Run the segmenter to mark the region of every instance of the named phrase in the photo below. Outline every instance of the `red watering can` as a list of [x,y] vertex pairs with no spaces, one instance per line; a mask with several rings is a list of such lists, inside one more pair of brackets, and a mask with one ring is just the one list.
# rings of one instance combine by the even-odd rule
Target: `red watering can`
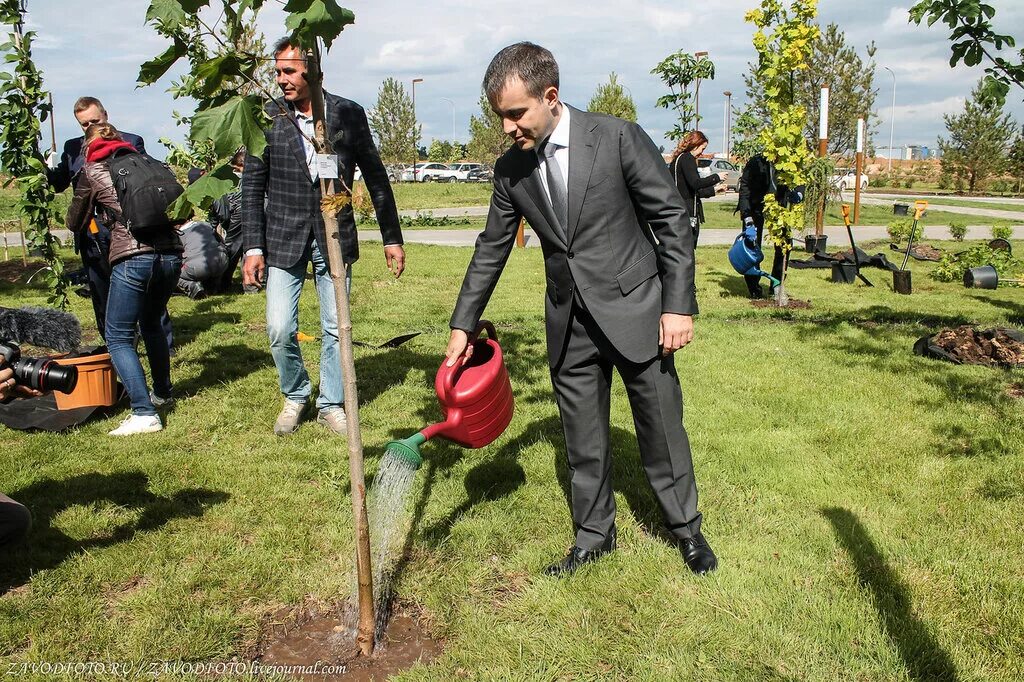
[[[473,353],[465,363],[458,362],[449,368],[444,360],[435,375],[435,389],[445,418],[443,422],[430,425],[412,437],[389,443],[386,451],[403,459],[415,469],[423,462],[417,446],[438,435],[467,448],[481,448],[491,443],[506,429],[512,418],[514,410],[514,400],[507,370],[503,362],[503,354],[493,325],[488,321],[481,321],[471,338]],[[479,333],[487,330],[487,338],[480,338]]]

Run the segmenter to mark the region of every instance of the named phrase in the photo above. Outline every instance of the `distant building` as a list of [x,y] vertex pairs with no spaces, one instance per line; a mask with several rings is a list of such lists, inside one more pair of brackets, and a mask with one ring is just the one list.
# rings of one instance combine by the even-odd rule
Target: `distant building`
[[917,161],[927,159],[930,155],[930,151],[927,146],[919,145],[909,145],[904,148],[903,160]]

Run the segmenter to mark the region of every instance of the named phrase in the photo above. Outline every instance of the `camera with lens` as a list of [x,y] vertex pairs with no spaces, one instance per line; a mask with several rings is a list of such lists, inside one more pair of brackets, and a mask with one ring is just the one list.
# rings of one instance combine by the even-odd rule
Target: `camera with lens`
[[9,366],[13,371],[15,384],[42,392],[56,391],[67,394],[72,392],[77,384],[78,376],[77,366],[62,366],[52,359],[48,358],[30,358],[21,356],[20,347],[11,341],[0,340],[0,353],[4,360],[0,363],[0,367]]

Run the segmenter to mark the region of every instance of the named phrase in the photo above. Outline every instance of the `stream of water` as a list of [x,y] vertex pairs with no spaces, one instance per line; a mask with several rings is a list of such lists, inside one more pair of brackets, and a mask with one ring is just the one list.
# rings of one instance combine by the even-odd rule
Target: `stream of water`
[[368,511],[370,530],[376,637],[381,638],[386,629],[391,609],[392,584],[395,566],[402,548],[407,519],[407,502],[417,470],[402,457],[387,450],[384,455],[371,489],[370,507]]

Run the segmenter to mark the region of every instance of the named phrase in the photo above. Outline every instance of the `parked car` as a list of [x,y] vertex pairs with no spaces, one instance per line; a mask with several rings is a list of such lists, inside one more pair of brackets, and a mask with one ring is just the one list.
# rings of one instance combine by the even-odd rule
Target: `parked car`
[[402,181],[436,182],[456,182],[458,179],[457,173],[446,165],[441,163],[431,162],[416,163],[414,174],[413,169],[408,169],[403,172],[401,177]]
[[725,159],[711,158],[698,158],[698,172],[701,177],[706,177],[712,174],[718,174],[725,185],[727,191],[736,191],[741,171],[736,165]]
[[[855,170],[850,168],[837,169],[831,180],[832,185],[842,191],[856,188],[856,177]],[[860,184],[861,190],[865,190],[869,183],[867,174],[861,174],[860,179]]]
[[457,173],[457,181],[464,182],[470,181],[468,177],[469,173],[482,167],[483,164],[467,162],[452,163],[448,166]]
[[469,171],[467,178],[468,182],[493,182],[493,170],[490,168],[481,164],[478,168]]

